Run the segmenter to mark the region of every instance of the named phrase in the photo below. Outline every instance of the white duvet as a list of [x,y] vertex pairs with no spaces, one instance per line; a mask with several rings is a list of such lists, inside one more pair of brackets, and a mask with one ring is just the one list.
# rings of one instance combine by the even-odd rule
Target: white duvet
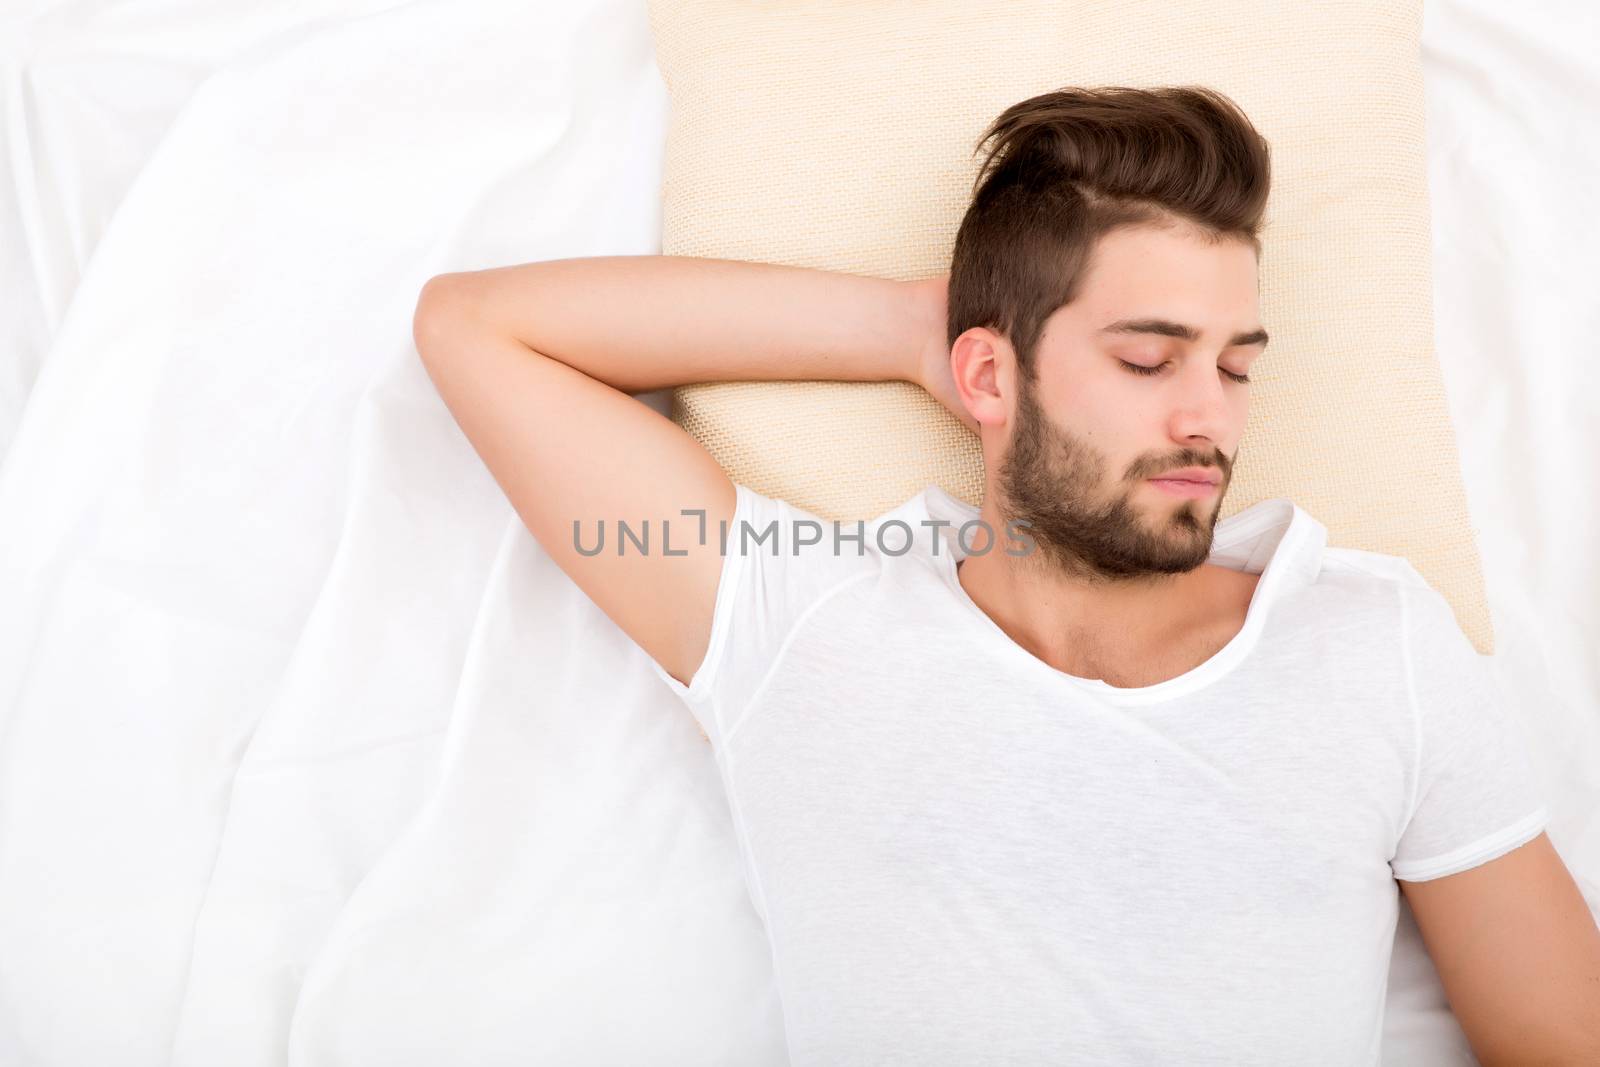
[[[658,188],[666,109],[642,1],[448,4],[442,0],[13,1],[0,16],[5,176],[0,185],[0,1065],[784,1064],[787,1058],[766,939],[741,883],[731,826],[709,749],[646,659],[541,551],[456,427],[414,356],[409,321],[417,290],[434,273],[556,257],[659,252]],[[1591,61],[1600,21],[1591,5],[1450,0],[1429,6],[1424,32],[1439,343],[1499,644],[1493,665],[1525,728],[1550,792],[1553,840],[1600,911],[1600,477],[1600,406],[1591,387],[1600,313],[1588,279],[1600,229],[1588,200],[1600,176],[1600,77]],[[1405,910],[1390,984],[1384,1058],[1396,1064],[1455,1064],[1467,1047]]]

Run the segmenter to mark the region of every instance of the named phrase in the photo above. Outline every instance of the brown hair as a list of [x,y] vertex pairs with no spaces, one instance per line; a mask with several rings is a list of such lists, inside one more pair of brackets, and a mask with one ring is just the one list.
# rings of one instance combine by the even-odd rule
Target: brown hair
[[1077,295],[1091,252],[1099,238],[1114,228],[1134,224],[1170,225],[1185,220],[1211,240],[1244,239],[1260,254],[1259,232],[1270,185],[1269,145],[1236,104],[1221,93],[1201,86],[1144,89],[1127,87],[1065,88],[1023,100],[1000,113],[977,143],[995,142],[975,180],[973,197],[956,234],[948,283],[948,345],[973,326],[989,327],[1009,338],[1025,383],[1036,381],[1035,352],[1046,318]]

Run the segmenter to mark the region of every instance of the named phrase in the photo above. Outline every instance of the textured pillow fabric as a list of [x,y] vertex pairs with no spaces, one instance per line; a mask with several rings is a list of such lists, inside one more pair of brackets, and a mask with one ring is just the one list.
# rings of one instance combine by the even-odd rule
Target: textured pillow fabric
[[[1252,370],[1251,408],[1223,518],[1267,497],[1288,497],[1326,525],[1330,544],[1406,557],[1448,601],[1479,652],[1491,652],[1493,638],[1446,399],[1434,351],[1419,0],[1335,0],[1306,6],[1274,0],[1086,3],[1027,0],[984,6],[959,0],[835,0],[760,4],[742,0],[650,0],[652,30],[671,105],[663,188],[663,253],[777,263],[907,280],[944,273],[981,159],[976,142],[995,115],[1021,99],[1068,85],[1209,85],[1236,100],[1272,146],[1273,186],[1262,236],[1262,320],[1274,340]],[[672,416],[708,448],[735,481],[836,520],[866,519],[901,503],[932,481],[976,505],[984,488],[979,440],[914,384],[899,382],[741,382],[700,384],[674,391]]]

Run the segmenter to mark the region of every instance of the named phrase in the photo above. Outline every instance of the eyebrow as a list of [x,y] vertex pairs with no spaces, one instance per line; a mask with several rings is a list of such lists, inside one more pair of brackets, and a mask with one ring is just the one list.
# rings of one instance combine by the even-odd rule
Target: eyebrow
[[[1191,326],[1157,318],[1143,319],[1123,319],[1110,324],[1098,331],[1104,333],[1147,333],[1178,338],[1191,342],[1197,342],[1200,338],[1200,331]],[[1252,331],[1236,334],[1230,339],[1228,347],[1258,344],[1265,346],[1269,339],[1267,332],[1259,328]]]

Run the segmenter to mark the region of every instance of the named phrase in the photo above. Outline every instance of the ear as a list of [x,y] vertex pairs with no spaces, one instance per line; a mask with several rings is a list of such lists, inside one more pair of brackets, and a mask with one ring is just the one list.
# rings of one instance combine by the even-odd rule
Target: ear
[[1004,427],[1011,417],[1010,399],[1015,383],[1016,366],[1014,352],[1005,337],[985,327],[971,327],[956,338],[951,348],[951,366],[955,387],[966,407],[981,427]]

